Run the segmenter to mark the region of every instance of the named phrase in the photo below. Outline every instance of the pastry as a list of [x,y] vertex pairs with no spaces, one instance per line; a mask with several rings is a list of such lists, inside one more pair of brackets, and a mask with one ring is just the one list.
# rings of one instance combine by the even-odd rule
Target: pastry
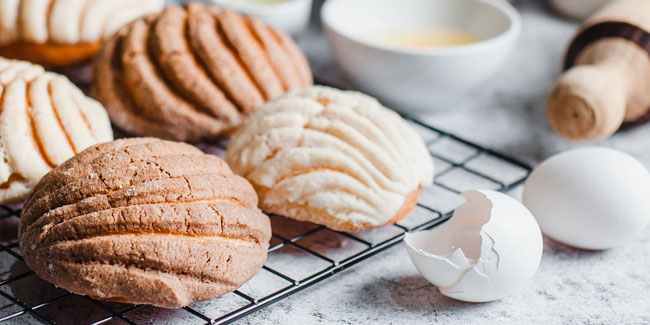
[[184,6],[169,6],[161,13],[144,17],[122,28],[102,49],[96,63],[93,90],[95,97],[105,105],[115,125],[131,134],[153,136],[173,140],[193,142],[214,138],[230,131],[241,123],[242,117],[269,100],[279,96],[288,90],[307,86],[312,83],[312,76],[305,58],[298,48],[288,36],[252,18],[243,16],[209,5],[191,3]]
[[133,138],[106,143],[89,148],[46,175],[30,195],[23,210],[19,227],[19,244],[26,263],[42,278],[71,292],[96,298],[135,304],[148,304],[168,308],[176,308],[218,296],[238,288],[256,273],[265,261],[271,233],[269,218],[257,208],[257,194],[245,179],[235,175],[223,161],[216,156],[205,154],[191,145],[150,138]]
[[232,138],[226,153],[226,159],[234,172],[245,177],[253,184],[260,198],[260,207],[267,212],[324,225],[334,230],[355,231],[397,222],[416,204],[420,188],[433,182],[433,162],[423,142],[399,115],[382,106],[378,101],[364,94],[318,86],[293,92],[266,104],[250,116]]
[[65,77],[44,71],[43,67],[26,62],[0,58],[0,204],[13,203],[24,199],[40,178],[53,168],[59,165],[75,154],[94,144],[112,140],[113,136],[108,116],[101,104],[86,96]]
[[49,67],[70,65],[82,62],[92,57],[99,49],[104,38],[111,35],[120,27],[130,21],[144,14],[158,11],[164,6],[164,0],[18,0],[0,0],[0,56],[26,60],[45,65]]

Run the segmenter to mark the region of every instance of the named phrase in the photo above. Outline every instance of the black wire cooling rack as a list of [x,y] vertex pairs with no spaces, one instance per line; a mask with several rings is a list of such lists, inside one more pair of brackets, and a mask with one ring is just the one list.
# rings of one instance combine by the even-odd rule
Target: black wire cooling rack
[[[431,228],[448,219],[455,208],[464,202],[459,193],[465,190],[477,188],[497,190],[509,193],[517,190],[530,172],[529,167],[512,159],[411,119],[412,125],[425,140],[436,166],[436,180],[434,185],[422,190],[417,206],[403,219],[396,224],[362,232],[350,233],[333,231],[319,225],[295,221],[278,216],[271,216],[273,235],[266,264],[255,277],[236,291],[210,301],[196,303],[182,309],[172,310],[100,301],[66,292],[40,279],[23,262],[16,239],[16,231],[20,213],[20,206],[1,206],[0,214],[0,322],[10,324],[40,323],[51,324],[148,324],[223,324],[231,322],[320,282],[399,243],[406,232]],[[219,142],[199,146],[206,152],[223,156],[226,142]]]

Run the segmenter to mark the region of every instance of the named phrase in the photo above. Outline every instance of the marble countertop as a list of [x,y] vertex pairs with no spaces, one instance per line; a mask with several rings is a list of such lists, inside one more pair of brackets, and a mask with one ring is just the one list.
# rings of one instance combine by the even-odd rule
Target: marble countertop
[[[650,229],[639,238],[622,247],[602,252],[591,252],[572,249],[545,238],[545,251],[539,270],[529,285],[499,301],[483,304],[462,303],[444,297],[418,273],[411,263],[402,243],[327,280],[240,320],[238,324],[257,324],[262,323],[285,324],[339,323],[360,324],[394,323],[411,324],[439,322],[444,323],[478,323],[482,324],[511,323],[650,323],[650,253]],[[445,113],[421,117],[426,123],[534,165],[554,153],[584,145],[567,142],[552,132],[546,120],[544,105],[547,90],[558,73],[564,49],[578,24],[551,15],[541,1],[519,1],[517,6],[523,17],[523,33],[509,61],[488,85]],[[332,59],[325,40],[319,31],[314,30],[298,39],[307,54],[318,78],[332,82],[342,82],[343,78]],[[650,166],[650,124],[621,132],[611,138],[595,144],[619,149],[638,157],[646,166]]]

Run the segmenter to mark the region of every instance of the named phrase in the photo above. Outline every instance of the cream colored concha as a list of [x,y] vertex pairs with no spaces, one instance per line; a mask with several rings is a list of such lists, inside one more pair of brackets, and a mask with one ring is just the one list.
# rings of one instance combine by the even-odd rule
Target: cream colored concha
[[123,25],[143,15],[161,10],[164,5],[164,0],[0,0],[0,52],[2,56],[28,60],[37,63],[49,65],[64,65],[87,59],[93,55],[99,48],[103,39],[111,35]]
[[227,151],[226,160],[235,172],[247,178],[257,190],[261,208],[267,212],[324,225],[335,230],[353,231],[381,226],[399,220],[416,204],[420,188],[432,184],[434,171],[432,160],[422,140],[398,114],[384,107],[375,99],[360,93],[318,86],[292,92],[266,104],[251,115],[233,137]]
[[107,113],[99,103],[85,95],[65,77],[46,71],[42,67],[26,62],[0,58],[0,204],[12,203],[24,199],[28,193],[45,174],[77,153],[94,144],[112,140],[113,136]]

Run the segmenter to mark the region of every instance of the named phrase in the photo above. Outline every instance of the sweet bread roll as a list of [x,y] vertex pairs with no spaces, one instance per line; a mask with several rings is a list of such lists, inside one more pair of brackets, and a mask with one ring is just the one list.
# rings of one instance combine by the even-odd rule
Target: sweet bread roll
[[96,63],[93,91],[96,98],[105,105],[115,125],[132,134],[152,136],[173,140],[194,142],[214,138],[231,130],[240,124],[242,117],[269,100],[279,96],[287,90],[304,87],[312,83],[312,76],[304,56],[288,36],[256,20],[211,6],[197,3],[191,3],[184,6],[169,6],[161,13],[142,18],[121,29],[103,48]]
[[113,136],[108,115],[101,105],[85,95],[65,77],[44,71],[42,67],[26,62],[0,58],[0,204],[13,203],[24,199],[42,176],[77,153],[90,146],[98,143],[112,140]]
[[5,57],[26,60],[48,66],[66,66],[82,62],[93,56],[99,49],[104,38],[109,36],[121,26],[142,15],[160,10],[164,4],[164,0],[0,0],[0,55]]
[[324,225],[335,230],[355,231],[392,223],[403,217],[416,203],[420,188],[433,182],[433,163],[424,143],[399,115],[382,106],[375,99],[360,93],[315,86],[291,93],[267,104],[250,116],[232,138],[226,153],[226,159],[234,172],[245,177],[253,184],[260,198],[260,207],[267,212]]
[[46,175],[27,199],[19,225],[19,244],[26,263],[42,278],[71,292],[96,298],[136,304],[148,304],[169,308],[183,307],[196,301],[209,299],[233,290],[242,285],[260,269],[265,261],[271,233],[269,218],[257,208],[257,196],[249,182],[233,173],[220,158],[204,153],[190,145],[149,138],[133,138],[106,143],[89,148]]

